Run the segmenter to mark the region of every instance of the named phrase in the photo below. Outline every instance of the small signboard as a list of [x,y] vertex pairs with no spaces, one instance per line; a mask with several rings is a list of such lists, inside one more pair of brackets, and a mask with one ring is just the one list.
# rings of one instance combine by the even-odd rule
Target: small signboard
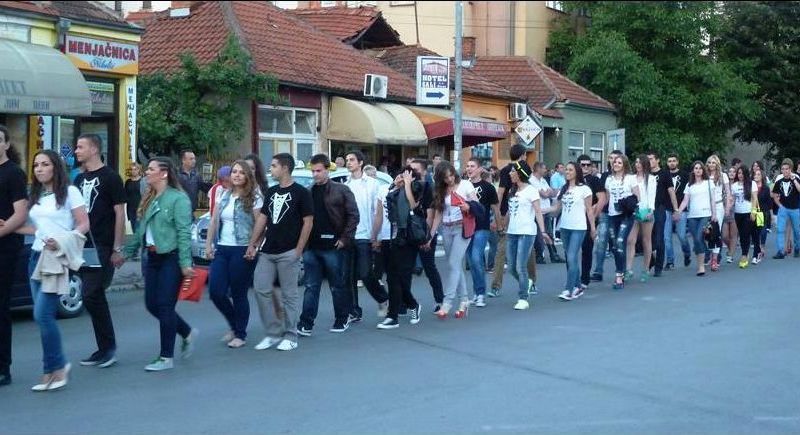
[[526,117],[515,129],[515,131],[526,145],[530,145],[533,140],[541,133],[542,127],[535,121],[530,116],[526,116]]
[[416,85],[416,105],[437,105],[444,106],[449,105],[450,96],[449,73],[449,58],[445,57],[427,56],[417,56]]

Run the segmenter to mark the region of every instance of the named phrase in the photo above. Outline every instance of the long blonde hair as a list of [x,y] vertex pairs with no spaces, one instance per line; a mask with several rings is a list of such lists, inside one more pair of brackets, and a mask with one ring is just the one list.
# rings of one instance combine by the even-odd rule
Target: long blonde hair
[[[245,183],[242,187],[242,193],[239,198],[242,202],[244,210],[252,214],[254,205],[256,201],[257,189],[257,183],[254,172],[251,169],[250,165],[244,160],[236,160],[231,166],[231,171],[235,166],[239,166],[246,176]],[[231,187],[231,192],[233,191],[233,187]]]
[[716,169],[714,173],[714,184],[718,185],[718,184],[722,183],[722,174],[725,173],[720,160],[717,155],[710,155],[706,161],[706,171],[708,174],[709,178],[711,178],[712,172],[708,167],[710,163],[714,163],[716,165]]

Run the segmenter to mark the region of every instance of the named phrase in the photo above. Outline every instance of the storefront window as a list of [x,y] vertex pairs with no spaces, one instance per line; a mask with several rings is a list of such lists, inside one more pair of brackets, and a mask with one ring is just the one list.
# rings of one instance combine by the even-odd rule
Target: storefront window
[[92,103],[92,114],[114,114],[115,91],[115,87],[113,83],[87,81],[87,84],[90,91]]
[[260,133],[273,134],[282,134],[291,135],[293,132],[292,117],[292,110],[269,109],[261,108],[259,112],[258,120]]
[[318,111],[279,107],[260,106],[258,120],[260,150],[259,154],[266,164],[271,160],[273,155],[279,153],[290,153],[298,160],[307,161],[313,155],[317,141],[317,123]]
[[295,132],[298,134],[315,135],[316,131],[316,112],[300,111],[295,111]]
[[297,154],[296,156],[297,160],[300,160],[307,164],[313,154],[314,144],[313,142],[297,142]]

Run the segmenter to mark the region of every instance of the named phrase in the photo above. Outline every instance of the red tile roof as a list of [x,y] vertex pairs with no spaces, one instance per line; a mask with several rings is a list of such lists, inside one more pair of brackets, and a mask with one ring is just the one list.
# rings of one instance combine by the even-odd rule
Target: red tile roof
[[282,84],[360,96],[363,91],[364,74],[371,73],[389,77],[388,94],[393,99],[408,101],[415,99],[415,84],[413,80],[326,34],[293,15],[266,2],[235,1],[231,2],[201,2],[192,7],[190,16],[182,18],[171,18],[164,14],[151,23],[142,37],[140,71],[144,74],[160,71],[174,71],[180,67],[179,54],[185,51],[194,52],[201,64],[208,63],[215,58],[229,34],[238,35],[244,46],[250,53],[258,71],[275,75]]
[[615,110],[614,105],[543,64],[531,58],[519,56],[484,56],[478,58],[473,70],[521,96],[526,98],[536,111],[545,116],[551,116],[547,113],[561,115],[551,108],[552,104],[558,102],[564,103],[569,102],[607,110]]
[[308,22],[318,29],[335,37],[344,42],[346,42],[359,36],[366,30],[381,16],[381,12],[372,7],[360,7],[356,8],[340,7],[333,7],[331,8],[316,8],[287,10],[291,13]]
[[150,22],[154,21],[157,17],[156,12],[149,10],[140,10],[138,11],[131,11],[125,16],[125,20],[130,23],[133,23],[141,27],[146,27]]
[[[416,66],[417,56],[440,56],[436,53],[418,45],[410,45],[408,46],[392,47],[374,51],[376,57],[390,67],[416,80]],[[513,101],[520,101],[524,99],[504,87],[469,69],[463,69],[462,82],[463,93],[503,99]],[[453,85],[455,73],[454,62],[451,57],[450,64],[450,75],[451,85]]]
[[103,5],[99,2],[87,1],[51,1],[47,2],[41,1],[0,1],[0,9],[11,9],[19,11],[44,15],[54,17],[61,17],[83,22],[110,25],[117,27],[128,27],[133,30],[140,30],[131,25],[116,14],[114,10]]

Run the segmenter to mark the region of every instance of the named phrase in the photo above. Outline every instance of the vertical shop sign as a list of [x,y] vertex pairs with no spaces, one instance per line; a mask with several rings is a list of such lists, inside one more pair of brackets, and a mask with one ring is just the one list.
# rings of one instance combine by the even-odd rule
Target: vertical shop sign
[[136,109],[136,83],[129,83],[126,87],[127,126],[129,154],[130,161],[137,161],[136,148],[136,118],[137,114]]

